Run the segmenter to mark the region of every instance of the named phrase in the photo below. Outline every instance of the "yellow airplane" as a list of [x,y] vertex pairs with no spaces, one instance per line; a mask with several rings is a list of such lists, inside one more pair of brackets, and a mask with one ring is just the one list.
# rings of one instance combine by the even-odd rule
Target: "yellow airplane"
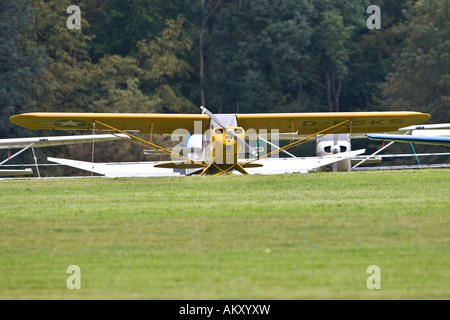
[[[231,174],[232,169],[247,175],[246,168],[260,167],[264,164],[256,162],[260,159],[273,156],[283,151],[328,134],[347,133],[362,133],[391,132],[403,127],[422,123],[429,119],[430,115],[424,113],[404,111],[400,112],[350,112],[328,113],[280,113],[258,114],[221,114],[215,115],[205,108],[201,106],[202,114],[143,114],[121,113],[28,113],[12,116],[10,120],[14,124],[34,130],[45,129],[76,130],[93,130],[126,134],[139,144],[172,155],[172,161],[159,164],[154,167],[161,168],[184,169],[199,169],[193,174]],[[157,145],[152,142],[152,134],[172,134],[180,131],[186,134],[203,134],[201,145],[196,147],[202,151],[202,158],[190,158]],[[299,140],[293,140],[287,145],[261,156],[257,156],[257,150],[245,141],[246,133],[258,134],[260,132],[276,134],[307,135]],[[136,137],[131,132],[149,133],[149,141]],[[239,159],[239,153],[243,150],[254,158],[246,159]]]

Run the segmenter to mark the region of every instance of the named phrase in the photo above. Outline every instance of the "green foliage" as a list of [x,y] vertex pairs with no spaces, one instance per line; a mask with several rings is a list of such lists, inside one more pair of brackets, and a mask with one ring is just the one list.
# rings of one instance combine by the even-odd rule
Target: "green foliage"
[[142,40],[137,45],[138,52],[137,54],[143,73],[143,86],[148,94],[152,94],[156,109],[160,112],[181,112],[190,113],[196,110],[194,105],[182,95],[182,85],[183,81],[188,80],[192,71],[191,67],[184,57],[188,51],[192,49],[193,41],[188,35],[183,33],[184,19],[179,16],[176,20],[166,20],[166,27],[159,36],[151,40]]
[[161,37],[157,37],[153,40],[141,40],[136,48],[136,55],[123,56],[119,55],[105,55],[94,64],[89,52],[91,48],[90,44],[95,35],[89,34],[90,24],[83,19],[81,30],[67,30],[65,24],[66,14],[60,11],[61,4],[55,3],[38,2],[39,17],[35,26],[36,42],[45,45],[50,62],[45,73],[35,80],[41,84],[34,93],[32,101],[36,110],[43,111],[90,112],[135,112],[178,111],[192,109],[192,103],[183,98],[180,92],[180,80],[190,77],[191,67],[182,58],[183,54],[192,47],[192,40],[182,34],[183,19],[167,20],[167,28],[163,29]]
[[33,78],[43,72],[42,68],[45,63],[42,47],[29,45],[24,37],[29,28],[33,25],[35,16],[34,10],[30,6],[29,1],[23,0],[17,1],[4,1],[0,2],[0,108],[0,137],[5,137],[12,133],[14,128],[9,121],[9,117],[13,115],[27,110],[26,102],[33,89]]
[[90,105],[90,111],[95,112],[154,112],[154,107],[149,97],[142,93],[139,87],[139,80],[144,72],[139,68],[137,60],[131,57],[123,57],[116,55],[112,55],[100,59],[96,66],[96,68],[90,71],[90,78],[88,79],[90,86],[96,95],[92,97]]
[[82,30],[68,30],[66,26],[67,15],[66,9],[72,1],[54,1],[50,2],[40,1],[35,3],[37,15],[30,41],[36,45],[45,47],[48,61],[45,72],[34,79],[36,89],[31,96],[30,103],[35,110],[42,111],[82,112],[92,99],[89,84],[86,80],[89,76],[90,70],[94,68],[89,55],[89,47],[87,43],[92,37],[85,32],[90,27],[86,20],[82,19]]
[[297,101],[300,84],[304,80],[303,67],[309,58],[306,49],[310,43],[311,31],[308,21],[308,16],[312,10],[311,5],[305,1],[283,1],[275,3],[260,1],[231,1],[221,9],[220,14],[216,14],[215,23],[211,26],[208,41],[209,47],[208,51],[212,53],[211,58],[207,65],[211,69],[208,74],[211,94],[209,96],[211,107],[226,112],[232,112],[239,108],[239,112],[262,111],[274,111]]
[[[425,111],[431,113],[433,122],[447,122],[449,117],[449,35],[448,2],[433,0],[408,1],[370,0],[347,1],[341,0],[283,0],[279,1],[243,0],[136,0],[98,0],[74,1],[21,0],[1,2],[0,69],[0,136],[25,135],[9,123],[9,117],[20,112],[34,111],[87,112],[168,112],[197,113],[199,105],[204,103],[214,112],[299,112],[380,110],[385,109]],[[366,9],[371,3],[380,6],[382,14],[382,30],[369,30],[366,26]],[[67,7],[74,3],[81,7],[81,30],[67,30]]]
[[441,121],[449,118],[450,114],[450,41],[448,36],[450,32],[450,22],[449,17],[450,3],[432,0],[419,0],[408,8],[405,22],[398,25],[397,32],[401,33],[404,40],[400,52],[395,56],[394,69],[387,77],[387,81],[383,86],[384,103],[396,111],[407,108],[430,113],[432,117]]
[[88,20],[93,21],[92,26],[92,31],[95,36],[91,43],[92,49],[92,55],[95,60],[99,59],[103,56],[117,54],[123,56],[131,54],[135,51],[137,43],[142,40],[151,38],[161,32],[167,19],[175,19],[179,12],[182,0],[171,0],[167,1],[155,0],[92,0],[83,6]]

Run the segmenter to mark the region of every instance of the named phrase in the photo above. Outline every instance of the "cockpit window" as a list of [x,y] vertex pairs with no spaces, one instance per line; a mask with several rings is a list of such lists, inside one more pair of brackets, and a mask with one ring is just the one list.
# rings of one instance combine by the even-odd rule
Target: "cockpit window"
[[234,130],[235,134],[242,134],[243,132],[244,131],[240,128],[237,128]]
[[219,128],[217,129],[215,129],[215,133],[218,134],[223,134],[223,129]]

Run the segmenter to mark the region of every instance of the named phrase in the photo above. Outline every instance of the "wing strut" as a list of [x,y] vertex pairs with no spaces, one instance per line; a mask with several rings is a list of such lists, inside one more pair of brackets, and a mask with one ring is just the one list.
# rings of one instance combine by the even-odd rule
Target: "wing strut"
[[[276,147],[276,148],[280,147],[276,145],[265,139],[260,136],[262,135],[258,135],[258,139],[259,139],[265,142],[266,143],[271,144],[269,145]],[[296,156],[292,154],[285,150],[282,150],[282,152],[283,152],[294,158],[298,158]],[[293,138],[291,137],[291,141],[294,141],[292,140]]]
[[[350,169],[353,169],[357,167],[363,163],[371,157],[372,157],[377,154],[383,150],[387,148],[395,142],[393,141],[392,141],[378,150],[372,154],[367,156],[366,158],[359,162]],[[407,131],[407,132],[402,135],[405,135],[411,133],[409,132],[411,131]]]
[[11,156],[9,155],[8,154],[8,158],[1,162],[0,165],[2,165],[13,158],[30,148],[31,148],[33,155],[34,160],[38,175],[39,179],[41,177],[40,174],[37,159],[33,146],[34,146],[34,143],[32,143],[30,144],[19,151]]
[[1,162],[0,165],[2,165],[11,159],[15,157],[21,153],[32,147],[33,147],[34,143],[31,143],[31,144],[25,147],[13,155],[12,156],[8,156],[8,158]]
[[[139,142],[131,140],[130,141],[137,144],[145,147],[149,147],[157,150],[169,155],[175,156],[182,159],[186,160],[189,163],[194,163],[199,165],[203,167],[207,166],[203,163],[199,161],[193,160],[165,148],[152,143],[152,142],[144,140],[131,134],[116,128],[97,120],[94,121],[94,122],[111,129],[124,134],[141,142]],[[125,140],[129,140],[127,139],[119,136],[115,134],[112,134],[115,136]],[[102,131],[102,128],[98,130]]]
[[283,152],[288,149],[298,146],[305,143],[316,139],[321,136],[333,133],[339,130],[339,127],[348,123],[352,124],[351,123],[351,119],[347,119],[347,120],[341,122],[337,124],[320,131],[297,141],[291,143],[283,147],[281,147],[271,152],[266,154],[250,160],[240,165],[243,167],[248,164],[261,159],[264,158],[269,157],[274,154],[278,153]]
[[200,174],[200,176],[204,175],[212,165],[213,164],[209,164]]
[[31,148],[32,149],[33,157],[35,162],[36,170],[37,168],[38,177],[41,178],[39,170],[37,158],[34,150],[34,149],[33,145]]

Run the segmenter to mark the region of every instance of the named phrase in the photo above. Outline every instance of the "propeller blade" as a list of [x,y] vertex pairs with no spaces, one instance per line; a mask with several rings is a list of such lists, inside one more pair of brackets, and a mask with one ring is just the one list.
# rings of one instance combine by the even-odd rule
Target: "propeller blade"
[[257,152],[241,138],[235,134],[232,130],[223,125],[219,119],[215,115],[205,108],[206,107],[200,106],[201,110],[206,114],[215,122],[226,131],[227,134],[233,136],[233,137],[240,145],[244,147],[245,151],[252,153],[252,155],[256,156]]
[[240,145],[244,147],[245,151],[250,153],[255,156],[257,155],[257,152],[248,144],[241,138],[235,134],[230,130],[229,130]]
[[215,122],[221,127],[226,130],[226,128],[215,115],[205,108],[206,107],[200,106],[200,109],[206,114]]

